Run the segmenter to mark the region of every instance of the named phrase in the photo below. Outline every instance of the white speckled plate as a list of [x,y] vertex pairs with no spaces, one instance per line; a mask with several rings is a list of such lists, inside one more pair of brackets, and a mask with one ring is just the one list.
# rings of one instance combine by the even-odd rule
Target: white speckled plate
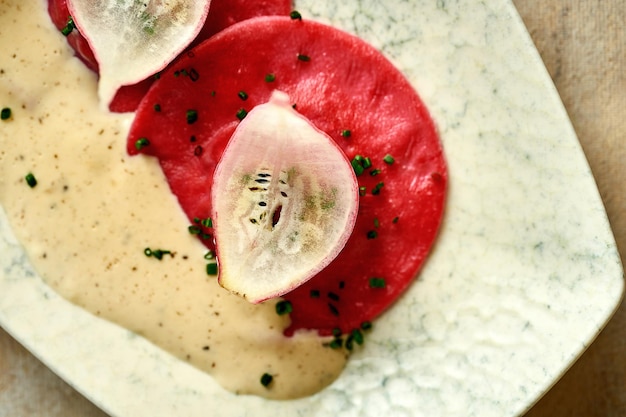
[[618,305],[623,289],[622,270],[614,241],[592,175],[558,96],[525,29],[512,5],[506,0],[407,0],[335,2],[304,0],[296,3],[305,18],[316,18],[358,34],[384,51],[410,78],[429,107],[440,130],[450,168],[450,191],[445,222],[435,249],[419,279],[406,296],[378,322],[364,350],[353,357],[342,377],[322,393],[299,401],[269,402],[258,398],[238,397],[222,390],[210,377],[175,359],[139,337],[74,307],[49,289],[33,271],[0,212],[0,324],[77,389],[113,416],[338,416],[518,416],[540,397],[596,336]]

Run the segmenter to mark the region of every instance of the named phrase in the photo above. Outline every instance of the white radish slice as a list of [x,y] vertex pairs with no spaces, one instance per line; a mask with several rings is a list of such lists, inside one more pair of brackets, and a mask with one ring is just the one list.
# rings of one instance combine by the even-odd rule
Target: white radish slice
[[343,248],[354,227],[358,209],[358,186],[354,171],[346,156],[328,135],[314,127],[309,121],[293,109],[286,94],[275,90],[269,102],[255,107],[240,124],[231,138],[216,169],[212,192],[214,229],[219,267],[219,282],[223,287],[253,303],[257,303],[286,293],[307,281],[331,262]]
[[98,88],[98,94],[102,106],[107,108],[117,91],[121,86],[134,84],[145,79],[163,69],[194,40],[204,24],[209,10],[210,0],[142,0],[68,0],[68,7],[77,28],[87,40],[98,62],[100,78]]

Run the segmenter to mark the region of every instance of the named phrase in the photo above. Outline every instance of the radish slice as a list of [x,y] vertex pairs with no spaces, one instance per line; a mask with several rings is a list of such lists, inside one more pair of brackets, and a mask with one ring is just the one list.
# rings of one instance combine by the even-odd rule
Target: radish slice
[[305,282],[330,263],[343,248],[354,227],[358,209],[358,187],[354,170],[344,154],[329,136],[319,130],[292,108],[287,94],[275,90],[268,102],[254,108],[236,129],[216,169],[212,191],[214,224],[220,270],[219,281],[222,286],[254,303],[282,295]]
[[143,1],[131,0],[90,1],[85,0],[68,0],[68,6],[75,23],[82,35],[87,39],[99,65],[100,76],[98,92],[101,103],[107,107],[120,87],[138,82],[160,71],[191,43],[201,29],[207,17],[210,0],[187,1],[175,0],[170,1],[148,0]]

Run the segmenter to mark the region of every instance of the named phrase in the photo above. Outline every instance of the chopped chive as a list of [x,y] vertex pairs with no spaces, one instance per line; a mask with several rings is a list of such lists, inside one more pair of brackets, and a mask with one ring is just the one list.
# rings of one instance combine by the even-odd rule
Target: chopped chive
[[318,290],[310,290],[310,297],[313,298],[319,298],[320,296],[320,291]]
[[348,351],[352,351],[353,349],[353,337],[351,333],[346,339],[345,346],[345,347]]
[[200,222],[204,227],[211,228],[213,227],[213,223],[212,218],[207,218],[200,221]]
[[374,169],[370,171],[370,175],[372,176],[376,176],[381,173],[381,170],[379,169]]
[[329,343],[329,347],[333,349],[338,349],[342,347],[343,341],[341,338],[335,338]]
[[374,218],[373,223],[374,223],[374,227],[377,228],[379,228],[380,224],[379,220],[377,219],[379,218]]
[[384,156],[383,161],[388,164],[390,165],[394,163],[395,161],[395,159],[389,154],[388,154]]
[[161,105],[157,103],[158,104],[154,104],[153,108],[155,112],[161,112]]
[[291,303],[291,302],[284,300],[278,302],[275,307],[276,313],[279,315],[283,315],[291,313],[293,311],[293,307]]
[[375,195],[376,195],[380,194],[380,190],[383,188],[384,184],[383,182],[379,182],[372,190],[372,194]]
[[61,29],[61,33],[66,37],[70,35],[71,33],[76,27],[74,22],[72,16],[68,16],[68,20],[67,21],[66,26]]
[[306,55],[298,53],[297,55],[297,59],[300,61],[304,62],[308,62],[312,59],[307,55]]
[[197,110],[191,109],[186,111],[186,119],[188,124],[192,124],[196,122],[198,119],[198,114]]
[[342,332],[340,328],[336,327],[332,329],[332,333],[335,338],[341,336]]
[[290,18],[294,20],[302,20],[302,18],[301,13],[295,10],[290,13]]
[[357,344],[362,345],[364,341],[364,338],[362,332],[358,329],[354,329],[353,331],[352,329],[351,335],[353,339]]
[[244,101],[248,99],[248,94],[244,91],[239,91],[238,94],[239,98]]
[[371,330],[373,326],[371,322],[369,321],[363,321],[360,326],[361,330],[368,331],[366,330]]
[[371,167],[372,166],[371,159],[368,157],[364,157],[362,162],[363,168],[367,169]]
[[336,295],[338,294],[332,292],[328,292],[327,297],[334,301],[339,301],[340,299],[339,295]]
[[189,225],[188,228],[189,233],[193,235],[197,235],[201,233],[202,231],[200,227],[195,225]]
[[395,217],[394,217],[392,221],[394,224],[398,223],[399,219],[399,217],[397,216]]
[[35,177],[32,173],[28,173],[25,177],[25,180],[29,187],[33,188],[37,185],[37,181]]
[[380,277],[372,277],[371,279],[370,277],[369,284],[370,288],[385,288],[386,284],[385,279]]
[[148,257],[153,257],[159,260],[162,260],[164,255],[172,255],[172,252],[168,250],[157,249],[153,250],[149,248],[145,248],[144,250],[144,254]]
[[150,145],[150,141],[146,138],[144,137],[140,138],[135,142],[135,147],[138,151]]
[[265,81],[268,82],[274,82],[276,78],[275,74],[270,73],[265,76]]
[[351,164],[354,170],[356,175],[359,176],[364,172],[364,168],[362,162],[362,158],[360,155],[356,155],[351,162]]
[[215,257],[215,253],[212,251],[210,250],[205,253],[204,258],[206,260],[213,260]]
[[360,186],[359,189],[359,195],[362,197],[366,195],[367,188],[364,186]]
[[196,69],[192,68],[191,67],[189,74],[189,78],[194,82],[198,80],[199,78],[199,74]]
[[351,137],[351,130],[342,130],[340,134],[343,137]]
[[241,108],[241,110],[240,108],[236,114],[236,115],[239,120],[243,120],[247,115],[247,111],[245,109]]
[[206,267],[206,271],[207,275],[211,275],[213,276],[218,274],[218,264],[216,263],[208,263]]
[[11,108],[5,107],[0,111],[0,119],[3,120],[7,120],[11,117],[12,113],[12,112]]
[[273,376],[272,375],[268,373],[264,373],[261,377],[260,379],[260,383],[265,387],[267,387],[271,384],[273,380]]
[[371,230],[367,232],[367,239],[373,239],[377,238],[378,234],[375,230]]

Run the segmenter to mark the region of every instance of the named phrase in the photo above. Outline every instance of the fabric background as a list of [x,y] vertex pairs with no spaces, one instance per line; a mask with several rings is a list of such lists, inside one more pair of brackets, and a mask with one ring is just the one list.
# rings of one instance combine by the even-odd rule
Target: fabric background
[[[609,216],[623,261],[626,264],[626,137],[626,33],[626,3],[620,0],[513,0],[529,31],[560,94],[584,149],[594,174]],[[626,416],[626,308],[622,305],[598,338],[556,385],[524,417],[609,417]],[[51,372],[0,328],[0,416],[95,417],[107,416]]]

